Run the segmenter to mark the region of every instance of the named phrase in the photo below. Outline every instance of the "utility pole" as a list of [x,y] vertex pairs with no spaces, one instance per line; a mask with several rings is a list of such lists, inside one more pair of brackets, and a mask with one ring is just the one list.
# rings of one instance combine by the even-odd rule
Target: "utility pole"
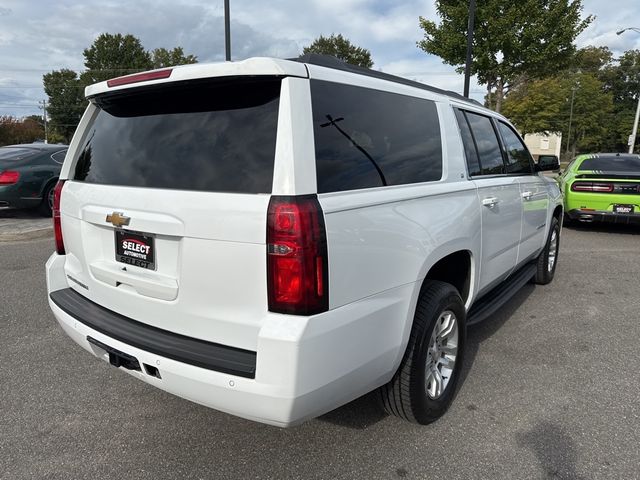
[[474,30],[475,18],[476,0],[470,0],[468,22],[467,39],[466,62],[465,69],[464,88],[463,95],[468,98],[469,96],[470,72],[472,57],[472,51]]
[[569,151],[570,139],[571,135],[571,131],[573,111],[574,102],[575,94],[576,90],[578,89],[580,85],[578,81],[576,83],[572,89],[572,93],[570,107],[570,111],[569,124],[567,138],[566,154],[568,157]]
[[638,92],[638,100],[635,117],[632,133],[629,139],[629,149],[628,153],[633,154],[637,134],[639,119],[640,121],[640,92]]
[[44,143],[47,144],[48,142],[48,134],[47,113],[47,101],[43,100],[38,102],[41,106],[39,108],[43,110],[44,130],[45,136]]
[[224,5],[225,27],[225,57],[226,61],[231,61],[231,56],[230,33],[230,17],[229,0],[224,0]]

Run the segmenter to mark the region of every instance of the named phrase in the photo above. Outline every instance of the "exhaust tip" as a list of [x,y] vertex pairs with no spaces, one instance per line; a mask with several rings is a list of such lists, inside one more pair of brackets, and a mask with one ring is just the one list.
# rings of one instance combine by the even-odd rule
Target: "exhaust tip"
[[581,215],[580,215],[579,219],[581,222],[590,223],[594,221],[594,216],[592,215],[587,214],[583,214]]

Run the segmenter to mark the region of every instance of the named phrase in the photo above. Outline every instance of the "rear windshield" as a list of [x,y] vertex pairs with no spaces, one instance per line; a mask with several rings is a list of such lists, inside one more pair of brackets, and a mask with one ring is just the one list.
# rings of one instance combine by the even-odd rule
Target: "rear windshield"
[[106,95],[95,99],[100,109],[85,136],[85,141],[76,166],[74,180],[90,183],[155,188],[244,193],[271,193],[272,186],[279,99],[281,82],[279,78],[235,79],[186,82],[125,93]]
[[586,159],[579,165],[578,170],[583,171],[594,171],[617,172],[640,172],[640,156],[624,156],[599,157]]

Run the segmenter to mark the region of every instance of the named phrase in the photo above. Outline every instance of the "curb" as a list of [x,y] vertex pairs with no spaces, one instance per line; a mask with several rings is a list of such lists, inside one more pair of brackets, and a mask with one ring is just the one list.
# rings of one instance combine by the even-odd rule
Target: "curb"
[[30,240],[49,238],[53,238],[53,228],[51,227],[29,230],[23,232],[17,233],[0,233],[0,243],[5,242],[25,241]]

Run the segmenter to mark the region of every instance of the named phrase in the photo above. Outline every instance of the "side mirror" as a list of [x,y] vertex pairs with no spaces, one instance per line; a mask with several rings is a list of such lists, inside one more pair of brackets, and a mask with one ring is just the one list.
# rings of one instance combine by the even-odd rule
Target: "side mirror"
[[541,155],[538,159],[537,167],[537,171],[556,171],[560,169],[559,158],[555,155]]

